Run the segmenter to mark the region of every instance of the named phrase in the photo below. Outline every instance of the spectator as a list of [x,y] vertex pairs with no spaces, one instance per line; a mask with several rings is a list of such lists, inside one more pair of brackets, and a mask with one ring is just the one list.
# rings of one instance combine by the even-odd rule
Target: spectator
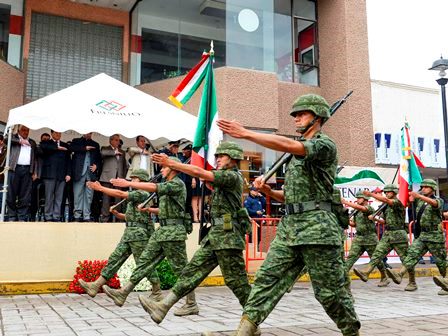
[[260,199],[259,198],[259,193],[255,187],[250,187],[249,195],[248,196],[244,202],[244,206],[248,211],[250,217],[253,218],[259,218],[263,217],[264,212],[263,205]]
[[[110,145],[101,148],[102,166],[102,172],[100,177],[100,181],[103,186],[107,188],[113,188],[112,184],[109,181],[114,178],[124,178],[126,173],[127,165],[125,157],[125,152],[119,148],[120,142],[120,137],[117,133],[109,137],[109,141]],[[110,214],[109,209],[112,202],[116,199],[105,194],[103,194],[102,201],[102,205],[100,218],[100,222],[110,222]]]
[[8,191],[7,196],[8,215],[9,221],[29,221],[30,215],[30,209],[32,182],[36,177],[35,173],[37,164],[35,160],[36,145],[35,141],[29,138],[29,128],[23,125],[19,125],[17,133],[12,135],[11,140],[11,150],[9,166],[10,169],[8,177]]
[[79,222],[88,222],[92,221],[91,214],[91,207],[94,191],[86,186],[87,181],[98,181],[98,175],[97,175],[101,162],[100,147],[98,143],[92,139],[92,132],[83,135],[82,137],[73,139],[70,148],[73,153],[72,161],[73,179],[74,210],[73,217],[74,221]]
[[130,147],[127,149],[131,162],[131,163],[126,176],[126,179],[130,179],[131,174],[137,169],[142,169],[146,171],[151,178],[154,174],[154,169],[152,161],[150,155],[151,154],[146,148],[147,143],[145,137],[141,135],[136,137],[136,141],[137,147]]
[[45,221],[56,222],[61,220],[61,213],[63,196],[65,184],[71,180],[71,170],[70,153],[68,144],[61,141],[61,133],[53,130],[51,130],[51,139],[43,142],[40,144],[43,154],[42,178],[45,186]]
[[6,153],[7,149],[5,144],[4,142],[4,138],[3,134],[0,134],[0,172],[1,170],[0,176],[0,204],[2,204],[3,196],[3,192],[1,192],[3,190],[4,180],[4,172],[3,172],[5,165]]
[[43,191],[44,187],[42,179],[41,179],[43,163],[43,153],[40,145],[43,141],[47,141],[51,138],[49,133],[42,133],[40,137],[40,142],[36,149],[36,179],[33,180],[32,185],[31,205],[30,210],[31,220],[39,220],[38,215],[40,198],[44,199],[43,195]]
[[178,140],[176,141],[169,141],[167,147],[166,147],[159,151],[159,153],[163,153],[169,156],[173,156],[179,158],[182,162],[183,160],[183,158],[181,153],[179,153],[179,151],[180,141]]

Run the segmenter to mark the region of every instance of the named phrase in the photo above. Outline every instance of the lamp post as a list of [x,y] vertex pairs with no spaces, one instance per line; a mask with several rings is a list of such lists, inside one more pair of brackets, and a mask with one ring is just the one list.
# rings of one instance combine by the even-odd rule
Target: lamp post
[[446,87],[447,82],[448,84],[448,79],[445,78],[446,74],[445,70],[448,70],[448,59],[445,59],[441,56],[439,60],[434,61],[432,67],[428,70],[435,70],[439,71],[440,78],[435,81],[440,85],[441,89],[442,103],[443,120],[444,132],[445,152],[446,168],[446,177],[448,180],[448,129],[447,118]]

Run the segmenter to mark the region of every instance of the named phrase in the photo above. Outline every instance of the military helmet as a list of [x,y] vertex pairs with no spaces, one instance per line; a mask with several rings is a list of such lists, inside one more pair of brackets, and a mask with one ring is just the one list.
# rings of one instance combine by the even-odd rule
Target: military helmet
[[361,190],[357,192],[355,196],[357,198],[363,198],[367,200],[370,198],[362,193],[364,192],[362,192]]
[[216,150],[215,155],[216,156],[220,154],[224,154],[228,155],[231,159],[240,160],[244,159],[243,158],[243,150],[241,146],[234,142],[228,141],[224,141],[226,142],[221,142],[218,146]]
[[420,186],[423,187],[430,187],[435,191],[437,187],[437,184],[435,180],[431,179],[425,179],[421,182]]
[[139,178],[140,181],[144,182],[148,182],[150,178],[149,179],[149,175],[147,171],[143,169],[136,169],[131,173],[130,178],[137,177],[135,178]]
[[399,191],[397,186],[394,184],[386,184],[383,189],[383,192],[395,192],[393,193],[398,194]]
[[315,94],[308,94],[300,96],[293,104],[292,109],[289,114],[294,117],[297,112],[304,111],[311,111],[317,116],[322,118],[322,123],[331,117],[330,112],[330,107],[325,99],[319,95]]

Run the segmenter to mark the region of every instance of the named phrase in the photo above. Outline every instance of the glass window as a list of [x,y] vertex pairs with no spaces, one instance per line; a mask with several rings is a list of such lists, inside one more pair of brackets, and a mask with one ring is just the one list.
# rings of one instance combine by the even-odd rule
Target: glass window
[[317,22],[304,19],[297,18],[294,19],[295,25],[295,44],[296,42],[294,58],[296,75],[296,82],[314,86],[319,86],[318,77],[318,67],[317,56],[318,52],[317,43]]
[[292,55],[292,28],[291,30],[292,20],[291,13],[292,7],[291,0],[279,0],[274,2],[274,52],[276,72],[279,80],[291,82],[293,81],[292,69],[294,69]]
[[10,6],[4,4],[0,4],[0,60],[6,61],[7,59],[8,50],[9,32]]

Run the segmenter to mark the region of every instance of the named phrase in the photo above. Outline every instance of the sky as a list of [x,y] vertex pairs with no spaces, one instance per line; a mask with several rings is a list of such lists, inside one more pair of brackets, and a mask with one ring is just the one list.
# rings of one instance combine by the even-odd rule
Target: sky
[[437,71],[428,71],[434,61],[440,58],[441,54],[448,59],[448,0],[367,0],[368,37],[369,41],[369,56],[371,79],[381,80],[432,88],[440,88],[435,81],[439,77]]

